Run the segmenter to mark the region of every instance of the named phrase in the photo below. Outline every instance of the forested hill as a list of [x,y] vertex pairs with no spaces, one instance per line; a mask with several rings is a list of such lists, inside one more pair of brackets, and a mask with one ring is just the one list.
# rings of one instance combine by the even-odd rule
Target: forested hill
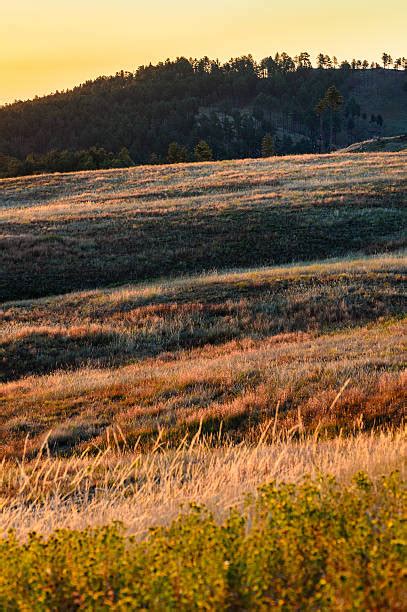
[[[121,72],[112,77],[101,77],[70,90],[0,108],[0,176],[10,176],[46,170],[58,171],[192,160],[256,157],[260,155],[302,153],[339,148],[364,139],[407,132],[407,68],[405,59],[398,70],[345,62],[337,66],[326,55],[318,68],[312,68],[308,54],[304,53],[294,60],[284,53],[257,63],[250,55],[234,59],[222,65],[210,59],[188,60],[184,58],[139,68],[135,73]],[[315,109],[333,85],[342,97],[334,107],[327,105]]]

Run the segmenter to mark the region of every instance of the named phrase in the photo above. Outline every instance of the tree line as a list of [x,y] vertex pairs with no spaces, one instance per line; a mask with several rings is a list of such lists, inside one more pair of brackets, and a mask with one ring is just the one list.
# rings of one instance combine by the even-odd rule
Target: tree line
[[303,52],[294,57],[283,52],[265,58],[258,62],[250,55],[234,58],[224,63],[206,57],[199,59],[180,58],[140,67],[134,72],[121,71],[110,77],[100,77],[72,89],[24,102],[17,102],[0,107],[0,176],[7,176],[43,172],[82,170],[152,163],[174,163],[180,161],[203,161],[262,156],[267,151],[273,154],[295,154],[333,150],[338,134],[345,134],[351,142],[366,126],[374,126],[379,133],[386,118],[372,120],[370,109],[361,109],[353,96],[352,75],[359,70],[379,75],[391,69],[407,71],[407,60],[403,58],[392,59],[389,53],[383,53],[381,64],[364,60],[339,61],[336,57],[319,54],[314,68],[309,53]]

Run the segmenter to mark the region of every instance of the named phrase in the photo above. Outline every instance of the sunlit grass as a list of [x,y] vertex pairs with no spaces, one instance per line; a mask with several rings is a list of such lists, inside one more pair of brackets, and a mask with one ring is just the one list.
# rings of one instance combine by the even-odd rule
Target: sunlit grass
[[[107,426],[118,424],[133,443],[140,437],[143,445],[149,446],[160,428],[165,430],[165,438],[176,445],[186,432],[194,433],[201,418],[206,432],[217,430],[222,420],[226,432],[237,440],[256,438],[260,428],[280,404],[279,426],[292,426],[301,410],[306,430],[313,431],[320,423],[327,434],[333,435],[341,429],[350,430],[361,417],[367,427],[400,422],[405,408],[405,365],[402,358],[406,337],[404,320],[382,320],[364,327],[320,335],[293,333],[276,335],[269,338],[237,340],[214,346],[209,345],[142,360],[126,367],[97,369],[84,367],[77,370],[24,379],[0,385],[2,443],[0,447],[3,455],[21,454],[26,434],[30,433],[29,452],[36,450],[49,429],[55,429],[51,447],[54,452],[71,452],[74,448],[79,449],[91,439],[101,445]],[[333,409],[329,408],[339,389],[349,378],[349,383]]]
[[142,168],[0,180],[0,608],[6,610],[249,609],[314,610],[403,610],[404,525],[406,462],[406,254],[405,250],[406,154],[312,156]]
[[347,154],[326,156],[307,156],[168,166],[153,166],[63,175],[50,175],[0,180],[0,233],[2,249],[2,268],[0,272],[0,300],[36,297],[118,283],[132,282],[233,267],[253,267],[343,255],[360,250],[369,253],[398,249],[406,245],[404,235],[406,192],[406,153]]
[[219,521],[223,520],[232,505],[241,505],[248,493],[254,494],[258,486],[267,481],[301,483],[306,475],[316,478],[325,473],[334,476],[341,482],[348,483],[355,471],[362,470],[375,480],[397,469],[405,479],[407,464],[406,432],[404,428],[363,433],[363,421],[355,424],[354,434],[326,441],[320,440],[318,429],[312,437],[304,431],[301,416],[293,428],[280,430],[276,413],[263,427],[256,444],[226,442],[221,426],[218,432],[206,437],[198,432],[192,439],[185,436],[177,448],[167,449],[162,435],[158,435],[150,452],[143,452],[137,442],[133,448],[119,427],[108,430],[104,448],[69,457],[51,457],[47,451],[47,441],[36,457],[4,460],[0,467],[0,533],[13,528],[23,539],[32,531],[50,535],[57,528],[81,529],[90,526],[102,526],[118,519],[126,526],[127,533],[143,537],[152,525],[166,525],[191,502],[205,504]]

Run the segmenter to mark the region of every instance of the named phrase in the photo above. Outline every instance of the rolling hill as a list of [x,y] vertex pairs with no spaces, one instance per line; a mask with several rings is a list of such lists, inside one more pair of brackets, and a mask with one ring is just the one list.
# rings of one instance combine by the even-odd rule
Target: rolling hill
[[376,253],[406,247],[406,154],[378,154],[369,155],[347,154],[336,156],[301,156],[213,163],[139,167],[129,169],[4,180],[0,182],[0,224],[2,265],[0,271],[0,301],[34,298],[73,291],[227,268],[264,266],[348,255],[353,252]]
[[356,152],[369,152],[390,151],[394,152],[401,151],[405,151],[407,148],[407,135],[371,139],[351,145],[342,151],[343,153]]
[[146,609],[199,610],[402,609],[405,598],[405,531],[407,266],[406,248],[407,152],[382,151],[133,168],[0,179],[0,565],[0,608],[17,610]]
[[[361,412],[368,425],[402,422],[404,372],[399,358],[404,333],[406,220],[406,153],[343,154],[154,167],[4,180],[0,183],[2,253],[0,329],[2,454],[22,453],[25,436],[30,433],[29,448],[35,451],[49,427],[55,428],[50,441],[55,452],[71,452],[94,439],[100,445],[107,429],[116,423],[132,441],[140,437],[148,446],[162,427],[175,443],[203,417],[205,431],[215,431],[223,421],[224,431],[236,439],[254,437],[278,402],[282,406],[281,425],[292,426],[300,409],[309,431],[322,424],[326,432],[352,428]],[[350,385],[329,415],[323,412],[349,377]]]

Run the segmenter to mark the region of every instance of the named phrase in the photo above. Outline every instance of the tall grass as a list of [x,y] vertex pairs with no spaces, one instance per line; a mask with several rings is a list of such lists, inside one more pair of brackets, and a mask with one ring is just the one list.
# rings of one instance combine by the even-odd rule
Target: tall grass
[[[368,325],[319,335],[299,333],[279,334],[265,339],[248,338],[164,354],[119,368],[82,368],[43,376],[26,378],[0,385],[0,452],[3,457],[23,456],[25,435],[31,434],[27,445],[27,456],[35,455],[47,431],[54,430],[48,444],[53,455],[84,451],[91,441],[102,448],[106,442],[106,430],[112,426],[119,426],[132,446],[140,437],[143,450],[151,448],[159,430],[163,431],[164,440],[176,448],[186,433],[194,435],[202,418],[204,433],[217,432],[222,421],[224,430],[237,443],[242,440],[257,440],[265,422],[273,417],[276,405],[280,403],[278,429],[293,427],[300,409],[306,431],[311,432],[321,425],[326,435],[333,436],[341,430],[352,432],[356,423],[361,419],[367,428],[400,423],[406,408],[406,373],[402,356],[405,345],[405,320],[384,319]],[[342,385],[350,377],[350,383],[334,406],[329,408]]]
[[407,312],[406,281],[406,252],[366,257],[362,256],[293,265],[198,275],[153,283],[58,296],[52,298],[4,304],[0,313],[0,382],[34,374],[43,374],[66,367],[73,368],[83,365],[118,366],[135,360],[208,344],[219,345],[227,341],[250,338],[257,339],[282,333],[305,332],[316,334],[327,330],[359,325],[385,317],[396,316]]
[[223,520],[231,506],[240,506],[248,493],[255,494],[257,487],[267,481],[301,483],[306,475],[315,478],[328,473],[346,484],[357,470],[362,470],[374,480],[397,469],[404,479],[406,475],[406,428],[366,433],[360,432],[351,437],[340,436],[333,440],[319,440],[317,431],[312,438],[303,433],[301,419],[291,431],[278,432],[275,418],[266,424],[257,445],[222,443],[222,431],[211,437],[204,437],[198,432],[192,440],[187,438],[175,449],[168,449],[159,436],[152,451],[144,453],[123,443],[123,433],[118,429],[109,431],[107,447],[103,450],[66,458],[50,456],[45,445],[35,459],[3,460],[0,466],[0,531],[4,533],[13,528],[23,539],[32,531],[48,535],[58,528],[80,529],[90,526],[102,526],[118,520],[125,525],[128,532],[141,538],[152,525],[167,525],[191,502],[205,504],[219,521]]

